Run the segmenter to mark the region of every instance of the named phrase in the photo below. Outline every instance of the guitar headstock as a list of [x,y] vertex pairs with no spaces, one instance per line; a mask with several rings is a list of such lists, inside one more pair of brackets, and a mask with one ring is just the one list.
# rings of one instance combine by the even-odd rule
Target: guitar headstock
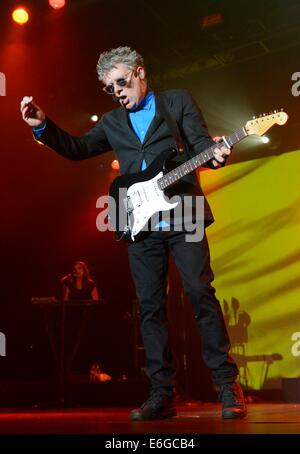
[[248,135],[256,134],[257,135],[262,136],[267,130],[271,128],[274,124],[283,125],[287,122],[288,116],[285,112],[281,111],[274,110],[274,111],[268,114],[263,114],[258,117],[254,117],[246,123],[245,129],[246,129]]

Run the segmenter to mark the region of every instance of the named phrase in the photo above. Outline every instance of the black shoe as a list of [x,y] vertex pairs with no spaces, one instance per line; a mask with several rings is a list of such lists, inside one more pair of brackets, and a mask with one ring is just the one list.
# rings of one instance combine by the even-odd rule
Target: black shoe
[[177,415],[174,398],[166,395],[151,393],[149,399],[142,405],[140,409],[136,409],[131,411],[130,418],[132,420],[150,420],[170,418]]
[[239,383],[233,382],[232,383],[228,383],[220,385],[219,392],[219,399],[222,403],[222,418],[227,419],[237,419],[246,417],[247,412],[242,389]]

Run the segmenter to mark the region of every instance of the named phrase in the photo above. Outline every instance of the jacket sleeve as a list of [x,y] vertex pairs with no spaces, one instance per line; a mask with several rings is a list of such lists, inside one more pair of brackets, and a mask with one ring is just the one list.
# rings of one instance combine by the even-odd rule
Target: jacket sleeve
[[[216,144],[211,137],[209,133],[203,117],[202,113],[200,109],[191,95],[188,91],[184,90],[183,93],[183,105],[182,128],[183,135],[185,140],[189,145],[190,150],[189,154],[193,157],[197,154],[212,146]],[[202,167],[207,167],[215,169],[211,161],[210,161]]]
[[89,131],[81,137],[74,136],[65,131],[55,124],[51,119],[47,117],[46,122],[46,126],[37,140],[55,151],[59,154],[71,160],[75,161],[90,158],[111,150],[111,147],[108,141],[103,127],[102,120],[101,120]]

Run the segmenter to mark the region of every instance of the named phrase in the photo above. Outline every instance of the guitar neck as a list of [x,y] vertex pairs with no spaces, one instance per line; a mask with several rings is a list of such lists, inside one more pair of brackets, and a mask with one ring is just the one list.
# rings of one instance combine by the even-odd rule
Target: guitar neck
[[214,145],[185,162],[167,173],[157,181],[160,189],[162,190],[172,185],[186,175],[192,172],[197,168],[202,166],[214,158],[214,150],[218,147],[224,145],[231,147],[249,135],[244,127],[239,130],[226,137],[219,143]]

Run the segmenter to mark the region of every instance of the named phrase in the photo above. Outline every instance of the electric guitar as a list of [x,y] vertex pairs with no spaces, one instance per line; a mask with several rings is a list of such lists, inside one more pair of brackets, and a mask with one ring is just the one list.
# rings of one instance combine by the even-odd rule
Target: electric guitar
[[288,115],[284,111],[275,111],[267,115],[265,114],[248,121],[241,129],[226,137],[223,136],[221,141],[212,146],[170,171],[166,171],[166,162],[174,157],[178,153],[174,148],[163,151],[152,163],[146,170],[136,173],[123,175],[116,178],[113,182],[110,187],[109,195],[114,199],[115,203],[109,206],[109,219],[115,230],[118,238],[133,242],[137,241],[145,237],[149,221],[152,216],[162,211],[171,210],[175,208],[179,202],[171,202],[165,193],[166,189],[175,184],[183,177],[214,158],[214,149],[220,146],[225,145],[228,149],[248,136],[255,134],[261,136],[275,124],[284,125],[288,119]]

